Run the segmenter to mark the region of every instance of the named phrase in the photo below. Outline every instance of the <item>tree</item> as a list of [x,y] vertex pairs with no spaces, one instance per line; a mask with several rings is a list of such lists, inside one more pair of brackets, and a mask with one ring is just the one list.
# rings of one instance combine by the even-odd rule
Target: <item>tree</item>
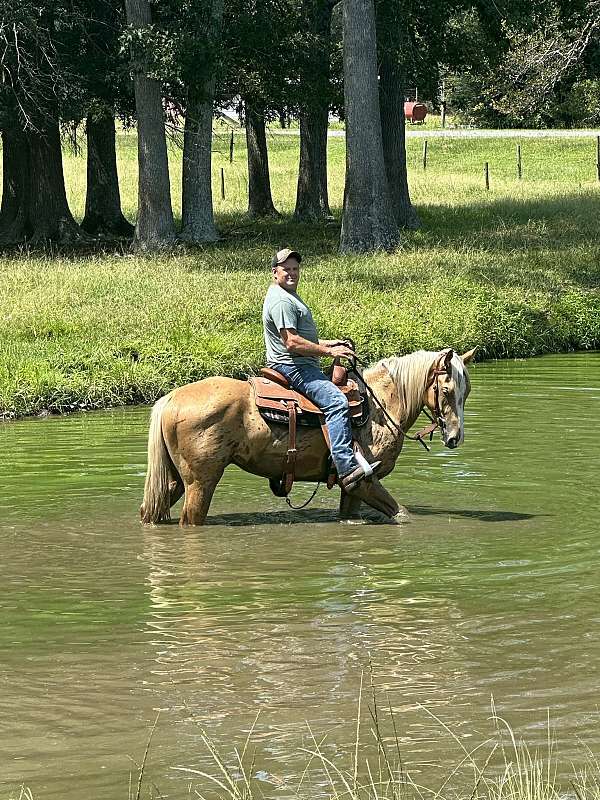
[[401,228],[415,229],[420,227],[420,221],[410,199],[408,183],[406,158],[404,105],[406,81],[404,63],[408,42],[406,31],[409,21],[405,16],[405,6],[400,4],[398,0],[379,0],[376,7],[379,57],[379,102],[382,130],[383,153],[391,201],[396,221]]
[[255,218],[278,215],[273,202],[271,191],[267,144],[266,139],[265,110],[246,97],[245,104],[245,114],[248,167],[248,216]]
[[159,249],[170,246],[176,240],[170,193],[170,184],[161,90],[159,82],[150,75],[147,51],[152,42],[152,19],[148,0],[125,0],[127,18],[130,28],[130,42],[133,53],[134,85],[135,100],[138,125],[138,164],[139,178],[138,201],[138,217],[135,230],[135,245],[143,250]]
[[109,3],[104,0],[78,0],[82,7],[84,47],[78,47],[75,41],[71,49],[80,56],[76,67],[84,93],[81,112],[86,116],[87,161],[87,182],[85,212],[82,227],[87,233],[123,236],[132,236],[135,228],[124,216],[122,212],[116,157],[116,141],[115,114],[119,113],[131,117],[133,109],[130,81],[126,77],[125,60],[120,47],[120,37],[125,23],[124,12],[120,4]]
[[540,127],[591,124],[600,119],[597,84],[600,73],[600,3],[596,0],[540,0],[534,4],[508,0],[502,5],[502,15],[492,12],[485,2],[474,3],[472,7],[454,14],[449,20],[446,52],[442,58],[449,98],[453,108],[465,120],[478,125],[502,127]]
[[214,221],[212,190],[212,134],[213,104],[216,80],[217,50],[220,37],[223,12],[223,0],[213,0],[205,6],[200,6],[196,3],[184,3],[185,25],[178,38],[178,46],[180,54],[182,82],[186,89],[182,181],[182,228],[181,237],[186,241],[198,243],[216,241],[220,237]]
[[41,7],[32,3],[5,0],[5,15],[12,23],[0,26],[3,52],[0,89],[0,125],[3,141],[3,181],[5,193],[0,211],[0,243],[15,244],[25,241],[36,243],[51,240],[63,243],[70,243],[82,239],[83,233],[73,218],[67,202],[64,179],[59,125],[61,105],[72,101],[77,94],[77,85],[73,86],[73,75],[70,69],[68,48],[63,47],[64,40],[79,23],[78,17],[59,3],[47,4]]
[[337,0],[303,0],[301,18],[304,29],[304,36],[297,49],[299,60],[299,86],[300,156],[296,203],[294,215],[297,220],[309,222],[330,218],[327,177],[327,152],[329,111],[331,99],[330,76],[331,25],[332,13]]
[[218,93],[222,102],[235,103],[238,98],[243,99],[248,163],[248,213],[251,218],[276,215],[271,192],[266,134],[267,119],[278,117],[280,109],[288,104],[293,60],[295,20],[294,0],[231,0],[226,4],[223,28],[223,68]]
[[516,120],[546,125],[555,123],[570,124],[569,116],[561,118],[561,110],[565,107],[564,100],[578,80],[592,79],[597,81],[600,76],[600,0],[583,0],[569,4],[565,9],[558,3],[551,8],[547,16],[532,30],[520,30],[513,27],[508,30],[508,49],[499,69],[498,81],[501,91],[495,102],[496,108],[505,116]]
[[134,233],[134,227],[122,214],[116,155],[116,139],[115,118],[110,109],[103,107],[88,110],[86,122],[87,154],[87,183],[85,211],[82,227],[88,234],[103,234],[128,237]]
[[376,30],[373,0],[344,0],[343,15],[344,61],[344,88],[346,123],[346,176],[340,250],[347,253],[394,249],[398,245],[400,238],[390,198],[384,160],[378,90]]

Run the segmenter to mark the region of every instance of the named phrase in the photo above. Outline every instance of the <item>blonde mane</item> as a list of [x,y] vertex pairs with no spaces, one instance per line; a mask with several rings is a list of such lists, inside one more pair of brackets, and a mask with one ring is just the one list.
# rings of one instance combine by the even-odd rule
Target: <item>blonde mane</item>
[[420,412],[422,407],[423,394],[425,389],[430,369],[439,352],[420,350],[404,356],[394,356],[380,360],[374,367],[383,366],[390,374],[399,393],[402,407],[402,415],[404,420],[414,421]]

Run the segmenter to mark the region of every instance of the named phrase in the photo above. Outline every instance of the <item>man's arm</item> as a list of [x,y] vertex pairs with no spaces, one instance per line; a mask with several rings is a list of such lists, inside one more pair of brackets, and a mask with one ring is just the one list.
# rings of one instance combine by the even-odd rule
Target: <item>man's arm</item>
[[355,354],[347,345],[336,340],[319,340],[319,344],[311,342],[299,335],[295,329],[291,328],[284,328],[280,330],[280,336],[284,345],[289,353],[302,356],[323,357],[323,356],[353,358]]

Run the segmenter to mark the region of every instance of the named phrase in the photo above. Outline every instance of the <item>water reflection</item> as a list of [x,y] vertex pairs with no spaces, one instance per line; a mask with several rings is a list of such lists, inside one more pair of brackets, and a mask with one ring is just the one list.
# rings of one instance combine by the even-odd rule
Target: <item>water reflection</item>
[[24,779],[38,796],[111,798],[126,788],[131,756],[140,759],[157,708],[162,710],[151,753],[149,776],[169,797],[186,797],[189,778],[172,767],[207,768],[199,734],[202,727],[223,747],[241,744],[258,711],[256,768],[268,775],[298,776],[307,761],[298,749],[310,741],[306,720],[318,737],[328,732],[328,754],[344,759],[352,752],[360,672],[371,661],[383,718],[393,708],[406,766],[424,778],[443,773],[457,764],[457,743],[424,708],[439,714],[458,739],[474,746],[489,735],[490,696],[532,746],[544,746],[546,711],[550,709],[564,773],[581,760],[579,738],[596,748],[597,637],[596,564],[600,543],[596,496],[598,465],[593,432],[600,401],[599,354],[477,366],[474,371],[464,447],[452,453],[438,448],[430,455],[409,447],[387,484],[413,515],[409,526],[343,526],[337,522],[335,493],[320,492],[314,505],[304,511],[285,511],[264,482],[231,469],[225,474],[205,529],[183,533],[176,525],[143,529],[136,521],[143,480],[148,409],[132,409],[0,426],[0,447],[16,456],[0,465],[3,494],[2,631],[3,720],[0,745],[7,759],[2,778],[9,789]]

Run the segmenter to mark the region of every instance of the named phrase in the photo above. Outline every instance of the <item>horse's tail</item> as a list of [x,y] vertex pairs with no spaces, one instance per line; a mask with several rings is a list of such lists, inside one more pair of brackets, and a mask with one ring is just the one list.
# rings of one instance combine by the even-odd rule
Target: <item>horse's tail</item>
[[167,449],[162,432],[162,413],[171,398],[171,394],[167,394],[156,402],[153,408],[151,416],[148,443],[148,458],[143,501],[140,510],[141,519],[143,523],[160,523],[170,520],[170,483],[174,466]]

